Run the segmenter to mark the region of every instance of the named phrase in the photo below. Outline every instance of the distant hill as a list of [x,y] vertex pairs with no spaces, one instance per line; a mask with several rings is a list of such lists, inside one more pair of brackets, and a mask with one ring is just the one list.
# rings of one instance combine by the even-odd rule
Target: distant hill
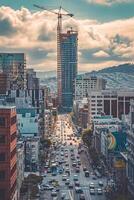
[[[55,71],[36,71],[36,74],[38,78],[40,78],[41,81],[47,79],[52,78],[56,78],[57,74],[57,72]],[[86,72],[79,72],[79,74],[83,74]]]
[[104,78],[107,82],[106,87],[109,88],[129,88],[133,89],[134,87],[134,64],[126,63],[118,66],[109,67],[98,71],[94,71],[85,73],[87,75],[94,75],[98,77]]
[[37,77],[41,79],[40,80],[48,79],[49,78],[56,77],[56,71],[36,71]]
[[134,64],[127,63],[117,66],[110,67],[97,71],[97,73],[115,73],[116,72],[121,73],[134,74]]
[[[127,63],[117,66],[109,67],[98,71],[86,72],[80,72],[79,75],[81,75],[81,76],[85,74],[88,75],[93,75],[104,78],[107,82],[106,87],[109,88],[126,88],[133,89],[134,87],[134,64]],[[40,72],[38,70],[37,75],[37,77],[40,78],[40,82],[42,85],[46,85],[50,87],[53,90],[51,91],[56,91],[57,88],[55,87],[57,86],[56,81],[56,71],[50,71],[44,72],[46,71]]]

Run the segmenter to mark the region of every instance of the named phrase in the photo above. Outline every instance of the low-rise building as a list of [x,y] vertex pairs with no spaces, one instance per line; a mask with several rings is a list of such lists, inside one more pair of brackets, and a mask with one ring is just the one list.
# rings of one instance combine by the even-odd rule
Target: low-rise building
[[108,148],[108,139],[109,133],[111,133],[119,130],[121,126],[121,121],[119,119],[115,118],[114,118],[111,116],[104,116],[106,115],[102,116],[101,115],[99,116],[97,115],[96,117],[95,115],[92,121],[93,125],[94,144],[94,146],[97,152],[100,153],[107,158]]
[[38,136],[39,134],[39,129],[38,114],[36,114],[36,112],[35,108],[19,108],[21,109],[17,109],[17,122],[19,134],[22,137],[29,137]]
[[111,175],[117,186],[117,187],[124,188],[122,181],[125,181],[126,179],[125,174],[125,169],[126,165],[121,155],[121,152],[124,152],[126,149],[126,139],[127,133],[126,128],[122,122],[122,121],[117,118],[116,119],[110,116],[95,116],[93,120],[93,126],[94,130],[93,134],[94,142],[94,147],[99,156],[103,159],[107,166]]
[[25,171],[28,172],[34,172],[38,171],[39,165],[39,138],[37,137],[29,137],[31,138],[27,138],[24,140],[25,144]]
[[76,124],[82,128],[84,129],[87,128],[88,120],[88,102],[87,98],[83,98],[82,100],[75,100],[73,104],[73,110]]

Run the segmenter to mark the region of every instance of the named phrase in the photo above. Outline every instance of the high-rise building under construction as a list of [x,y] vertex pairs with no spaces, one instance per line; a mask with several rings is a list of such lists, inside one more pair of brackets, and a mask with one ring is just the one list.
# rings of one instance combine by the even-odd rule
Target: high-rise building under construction
[[[59,108],[65,111],[70,111],[72,107],[73,103],[74,89],[74,82],[77,75],[77,62],[78,58],[77,54],[78,38],[78,33],[72,29],[69,30],[65,33],[59,32],[61,31],[57,29],[57,74],[58,92]],[[60,27],[59,25],[58,28]]]

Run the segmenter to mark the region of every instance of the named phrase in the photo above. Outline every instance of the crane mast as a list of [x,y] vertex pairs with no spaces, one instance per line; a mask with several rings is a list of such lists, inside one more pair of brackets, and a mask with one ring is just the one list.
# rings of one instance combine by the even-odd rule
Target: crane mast
[[[68,13],[62,13],[62,7],[60,6],[58,10],[59,11],[50,10],[42,6],[36,5],[34,3],[34,7],[44,10],[45,10],[56,15],[57,15],[58,19],[57,30],[57,76],[58,94],[60,94],[62,89],[62,82],[61,78],[62,76],[61,72],[62,74],[61,65],[61,42],[62,26],[62,16],[74,17],[72,16],[74,15],[70,13],[63,8],[63,10],[64,10]],[[59,104],[61,104],[61,101],[59,97]]]

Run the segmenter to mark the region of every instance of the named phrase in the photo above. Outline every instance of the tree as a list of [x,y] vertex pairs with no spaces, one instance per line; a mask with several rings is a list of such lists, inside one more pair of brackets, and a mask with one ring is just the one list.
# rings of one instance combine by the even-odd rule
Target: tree
[[33,197],[35,197],[38,192],[38,183],[39,185],[42,181],[44,179],[40,176],[38,176],[34,174],[29,174],[28,177],[25,178],[22,185],[21,189],[21,193],[22,195],[26,194],[30,194],[30,198]]
[[46,139],[42,138],[40,141],[44,148],[47,147],[45,148],[49,148],[51,145],[52,144],[50,139]]
[[92,145],[93,131],[91,129],[87,129],[83,131],[82,135],[82,139],[85,145],[86,144],[87,145],[89,149],[90,149]]

